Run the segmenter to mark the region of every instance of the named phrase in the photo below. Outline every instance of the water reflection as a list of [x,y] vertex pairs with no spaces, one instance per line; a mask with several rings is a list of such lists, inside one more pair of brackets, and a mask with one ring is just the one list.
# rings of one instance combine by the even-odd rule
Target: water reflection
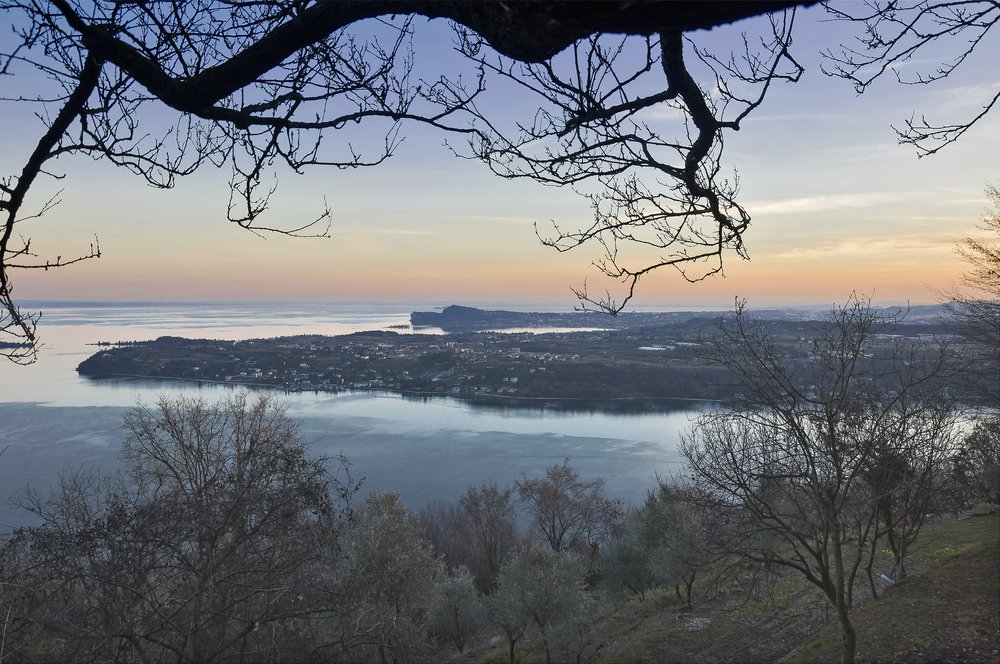
[[[300,422],[302,434],[319,453],[343,453],[350,459],[355,477],[365,477],[364,488],[392,488],[400,491],[405,501],[414,509],[436,500],[454,500],[469,484],[487,481],[510,483],[521,477],[541,474],[546,466],[568,459],[586,477],[605,477],[609,493],[633,502],[642,500],[655,472],[669,472],[676,466],[678,435],[710,404],[679,401],[657,404],[658,410],[597,411],[591,403],[559,404],[558,408],[491,403],[474,405],[451,398],[348,391],[340,392],[278,393],[290,415]],[[0,460],[0,528],[26,523],[25,514],[5,501],[29,484],[44,492],[56,483],[60,472],[91,468],[108,471],[116,468],[123,413],[139,400],[153,404],[159,396],[200,396],[212,401],[233,387],[228,385],[128,378],[92,380],[77,376],[75,366],[97,349],[86,344],[105,339],[140,340],[164,335],[234,339],[312,333],[335,334],[402,324],[417,305],[320,307],[235,305],[221,309],[213,305],[158,305],[154,307],[128,306],[47,308],[43,333],[47,346],[36,366],[0,365],[0,449],[7,448]]]

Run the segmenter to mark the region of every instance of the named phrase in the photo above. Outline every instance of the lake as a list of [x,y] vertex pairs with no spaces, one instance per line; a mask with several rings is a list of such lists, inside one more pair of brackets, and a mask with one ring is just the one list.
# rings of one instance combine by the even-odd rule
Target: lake
[[[634,503],[641,502],[655,475],[677,469],[679,436],[701,409],[686,402],[672,412],[619,414],[473,406],[451,398],[414,399],[388,393],[356,392],[337,393],[275,393],[301,427],[302,436],[318,454],[343,454],[350,460],[352,476],[364,479],[362,494],[374,488],[397,489],[409,507],[416,510],[432,502],[455,500],[470,484],[493,480],[502,484],[543,473],[546,467],[566,459],[586,478],[604,477],[608,493]],[[302,334],[340,334],[406,324],[412,310],[432,310],[435,306],[418,303],[375,304],[359,303],[323,304],[254,303],[222,304],[158,303],[44,303],[40,334],[45,344],[38,362],[26,367],[0,363],[0,449],[7,448],[0,457],[0,530],[30,523],[30,516],[11,502],[29,486],[46,493],[58,480],[59,473],[83,469],[114,470],[122,437],[121,416],[139,400],[152,404],[160,394],[199,396],[212,400],[224,396],[231,386],[136,379],[88,379],[77,376],[74,367],[95,351],[97,341],[127,341],[149,339],[165,335],[232,340]]]

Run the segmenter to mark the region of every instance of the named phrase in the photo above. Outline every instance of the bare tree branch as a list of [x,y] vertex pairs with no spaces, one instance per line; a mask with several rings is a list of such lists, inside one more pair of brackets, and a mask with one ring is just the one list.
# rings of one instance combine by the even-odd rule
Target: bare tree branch
[[[827,74],[850,81],[860,95],[878,80],[890,74],[898,83],[908,85],[927,85],[947,79],[964,64],[989,50],[989,33],[1000,20],[1000,4],[992,0],[866,0],[861,11],[856,5],[844,10],[845,5],[829,4],[825,7],[835,20],[858,24],[864,32],[856,38],[856,43],[825,52],[827,64],[823,68]],[[915,146],[919,158],[932,155],[956,141],[993,109],[1000,95],[998,90],[985,101],[973,116],[957,122],[938,124],[930,122],[922,114],[918,121],[912,115],[902,128],[894,127],[900,143]],[[928,51],[936,64],[931,69],[920,67],[916,58]]]
[[[416,123],[469,138],[472,151],[498,173],[553,184],[597,188],[585,192],[594,210],[593,226],[545,240],[560,251],[592,241],[605,251],[597,269],[623,283],[627,296],[595,302],[582,290],[580,300],[615,314],[628,302],[640,277],[661,266],[675,266],[692,281],[721,271],[724,250],[745,257],[742,236],[750,218],[735,200],[737,179],[720,178],[721,131],[738,129],[741,119],[761,102],[772,80],[796,79],[801,69],[789,54],[791,14],[771,20],[771,35],[736,59],[715,58],[696,50],[700,62],[715,72],[717,82],[727,78],[759,87],[758,94],[737,94],[730,83],[709,94],[699,88],[685,62],[683,32],[808,3],[812,0],[699,3],[553,2],[496,3],[407,1],[279,0],[275,2],[213,0],[138,2],[103,0],[0,0],[0,11],[13,19],[17,41],[0,54],[0,76],[35,69],[63,89],[61,93],[9,98],[37,105],[47,130],[19,176],[0,181],[0,208],[5,216],[0,247],[0,329],[13,338],[19,362],[35,358],[37,314],[21,314],[12,297],[11,270],[24,267],[51,268],[100,255],[97,243],[74,259],[44,259],[14,232],[27,194],[50,160],[83,154],[121,167],[164,189],[206,164],[231,170],[228,219],[252,231],[326,236],[332,217],[327,203],[315,218],[284,229],[259,221],[269,208],[277,168],[298,173],[310,166],[349,168],[381,164],[399,147],[401,125]],[[416,74],[412,44],[415,17],[448,18],[460,26],[460,49],[474,66],[466,78],[437,76],[422,81]],[[542,98],[537,116],[508,135],[478,108],[488,73],[514,80]],[[641,114],[665,106],[685,118],[680,139],[664,139]],[[667,252],[639,267],[618,254],[620,245]],[[353,142],[351,129],[360,124],[381,131],[381,139]],[[632,72],[623,54],[637,39],[645,54]],[[178,114],[165,126],[147,111],[164,105]],[[647,81],[661,70],[666,80],[650,90]],[[568,71],[560,69],[568,58],[576,61]]]
[[[722,257],[728,250],[746,259],[742,236],[751,219],[736,201],[739,180],[720,177],[723,130],[738,130],[740,121],[761,103],[773,80],[797,81],[803,70],[789,53],[794,12],[771,18],[769,34],[753,47],[745,37],[743,55],[723,60],[693,46],[698,59],[716,79],[718,93],[708,93],[695,81],[684,55],[685,41],[680,31],[666,31],[639,43],[599,36],[581,42],[556,58],[541,64],[520,64],[489,53],[480,37],[460,29],[459,49],[487,71],[530,91],[541,103],[531,123],[517,123],[513,130],[473,104],[469,109],[478,131],[467,144],[470,155],[483,161],[502,178],[527,178],[553,185],[574,187],[588,200],[594,212],[594,223],[579,230],[565,230],[555,223],[551,235],[538,234],[541,242],[562,252],[595,243],[604,253],[594,264],[599,273],[622,284],[624,294],[593,296],[586,285],[575,290],[582,309],[592,307],[615,315],[632,299],[639,279],[655,270],[672,265],[690,282],[722,272]],[[666,137],[643,113],[655,106],[668,111],[681,128],[678,137]],[[757,94],[743,96],[735,90],[741,86],[757,87]],[[626,257],[621,251],[640,249],[638,257]]]

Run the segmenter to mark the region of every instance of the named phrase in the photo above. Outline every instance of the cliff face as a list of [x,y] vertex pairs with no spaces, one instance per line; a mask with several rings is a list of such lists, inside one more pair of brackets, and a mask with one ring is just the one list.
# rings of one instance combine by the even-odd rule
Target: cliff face
[[451,325],[479,325],[488,324],[490,320],[506,317],[517,316],[516,312],[498,311],[489,311],[458,305],[451,305],[438,312],[411,312],[411,324],[415,327],[442,327],[446,324]]

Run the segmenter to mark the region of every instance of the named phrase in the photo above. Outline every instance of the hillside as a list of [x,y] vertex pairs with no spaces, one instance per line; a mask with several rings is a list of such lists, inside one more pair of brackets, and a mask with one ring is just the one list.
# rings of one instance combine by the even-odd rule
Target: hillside
[[[597,662],[839,662],[839,632],[816,589],[789,575],[779,574],[776,584],[760,584],[758,593],[749,592],[748,575],[742,584],[729,579],[695,589],[701,594],[693,609],[687,611],[671,590],[662,589],[647,595],[646,600],[624,599],[606,606],[590,633],[583,660]],[[988,514],[940,517],[928,524],[913,549],[910,577],[891,587],[879,589],[884,595],[877,601],[871,600],[862,583],[858,585],[853,619],[858,633],[857,662],[905,661],[910,662],[1000,662],[1000,520],[994,507]],[[509,662],[502,643],[486,644],[461,658],[463,662]],[[530,648],[520,651],[519,663],[544,662],[544,654]]]
[[[882,600],[865,604],[857,610],[859,659],[863,661],[948,662],[999,662],[1000,657],[1000,528],[995,514],[973,517],[963,522],[941,522],[929,535],[935,538],[933,553],[936,562],[922,574],[890,588]],[[820,636],[797,651],[790,662],[838,662],[838,634],[827,626]]]

